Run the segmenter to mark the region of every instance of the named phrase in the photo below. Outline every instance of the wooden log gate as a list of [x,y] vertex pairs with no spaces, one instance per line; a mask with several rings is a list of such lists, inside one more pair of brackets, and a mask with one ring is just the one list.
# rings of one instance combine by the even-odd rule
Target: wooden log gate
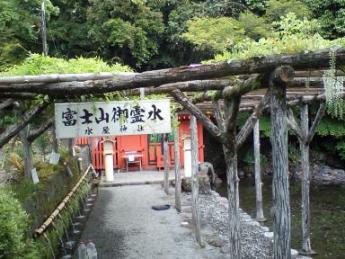
[[[287,93],[293,84],[299,87],[307,80],[294,80],[294,70],[314,70],[327,68],[330,57],[330,49],[300,54],[259,57],[222,63],[190,66],[137,73],[109,73],[74,75],[49,75],[0,78],[0,99],[7,100],[11,98],[22,99],[33,98],[38,94],[44,94],[49,95],[51,99],[58,98],[72,98],[81,95],[94,94],[100,97],[102,93],[129,90],[138,95],[138,88],[148,88],[148,93],[169,93],[172,97],[201,122],[211,135],[215,137],[223,147],[227,168],[227,182],[228,186],[230,257],[236,259],[241,258],[240,237],[239,201],[237,167],[237,152],[252,131],[263,110],[270,107],[272,132],[271,140],[273,152],[273,189],[274,211],[273,223],[274,235],[274,258],[285,259],[291,258],[290,247],[290,221],[289,184],[287,176],[288,160],[287,144],[288,106],[297,104],[301,102],[306,103],[316,100],[324,100],[326,95],[318,90],[311,93],[310,90],[290,90],[290,98]],[[36,115],[44,110],[49,105],[50,101],[28,112],[19,122],[0,134],[0,148],[25,127]],[[300,141],[305,151],[312,138],[312,134],[308,134],[307,126],[303,124],[300,131],[293,123],[289,123],[290,127],[301,133]],[[202,112],[202,106],[195,104],[203,101],[211,101],[217,123],[217,125]],[[252,111],[252,114],[237,134],[235,120],[239,111]],[[66,198],[38,230],[38,234],[45,230],[70,198]],[[305,222],[303,233],[305,237],[303,248],[307,251],[310,247],[310,240],[308,240],[309,214],[302,215]],[[337,65],[345,63],[345,49],[341,48],[334,51]],[[202,97],[192,99],[181,93],[190,91],[205,92]],[[304,168],[304,175],[303,190],[308,193],[308,168]],[[239,80],[221,78],[235,75],[241,75]],[[253,93],[253,91],[262,88],[268,88],[267,92]],[[308,205],[309,194],[303,198],[304,204]],[[308,161],[308,153],[304,152],[303,161]],[[210,95],[208,90],[217,90],[216,95]],[[318,89],[320,80],[313,83]],[[178,178],[178,168],[176,168],[176,178]],[[309,132],[313,132],[314,123]],[[166,193],[169,190],[165,184]],[[201,241],[201,236],[196,238]]]

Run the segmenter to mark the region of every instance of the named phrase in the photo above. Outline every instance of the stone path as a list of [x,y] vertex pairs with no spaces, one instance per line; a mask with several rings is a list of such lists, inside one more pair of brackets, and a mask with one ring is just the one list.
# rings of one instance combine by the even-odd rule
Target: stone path
[[183,219],[182,215],[177,213],[173,207],[168,210],[162,211],[155,211],[151,209],[151,205],[157,205],[170,204],[173,199],[165,194],[160,185],[138,185],[134,186],[128,186],[100,188],[98,199],[92,211],[82,236],[82,240],[92,240],[96,245],[99,259],[143,258],[152,259],[179,259],[226,258],[220,253],[220,249],[209,245],[202,249],[195,242],[190,228],[182,226]]

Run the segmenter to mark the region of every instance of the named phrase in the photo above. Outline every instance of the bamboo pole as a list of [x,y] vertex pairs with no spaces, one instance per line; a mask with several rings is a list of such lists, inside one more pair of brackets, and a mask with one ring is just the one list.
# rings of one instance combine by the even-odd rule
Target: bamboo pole
[[255,168],[255,179],[256,199],[256,220],[260,222],[266,221],[265,216],[264,218],[263,207],[262,189],[261,170],[261,163],[260,158],[261,160],[260,153],[260,128],[259,121],[258,119],[255,123],[254,130],[254,148]]
[[196,117],[192,115],[191,116],[190,124],[191,132],[191,141],[192,173],[192,212],[193,222],[196,239],[198,243],[201,247],[203,247],[203,243],[201,233],[201,227],[199,207],[198,200],[199,189],[198,176],[198,149],[197,128],[197,124]]
[[94,169],[91,163],[89,166],[76,184],[72,189],[58,205],[54,211],[52,213],[44,222],[41,226],[34,231],[36,237],[44,233],[49,226],[53,223],[55,219],[59,214],[65,207],[70,200],[74,195],[79,187],[85,179],[90,170],[90,169]]
[[174,154],[175,160],[174,158],[175,164],[175,206],[177,211],[180,212],[181,212],[181,181],[180,162],[179,142],[179,130],[178,125],[175,129],[174,136]]

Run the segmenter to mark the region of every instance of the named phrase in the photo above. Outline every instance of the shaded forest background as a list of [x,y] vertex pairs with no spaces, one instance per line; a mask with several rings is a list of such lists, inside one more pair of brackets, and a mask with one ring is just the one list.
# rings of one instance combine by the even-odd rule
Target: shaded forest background
[[[232,48],[235,43],[241,40],[258,40],[263,37],[269,37],[277,26],[276,22],[283,16],[291,12],[295,14],[297,19],[318,19],[317,31],[324,39],[335,39],[345,35],[345,2],[340,0],[325,1],[321,0],[290,0],[286,1],[272,0],[208,0],[204,1],[190,0],[127,0],[121,1],[101,0],[45,0],[47,11],[47,18],[49,55],[62,58],[87,57],[93,57],[97,56],[109,63],[120,63],[128,65],[138,71],[175,66],[200,62]],[[2,33],[0,37],[0,70],[20,62],[32,53],[42,53],[42,46],[40,35],[40,14],[41,0],[0,0],[0,29]]]

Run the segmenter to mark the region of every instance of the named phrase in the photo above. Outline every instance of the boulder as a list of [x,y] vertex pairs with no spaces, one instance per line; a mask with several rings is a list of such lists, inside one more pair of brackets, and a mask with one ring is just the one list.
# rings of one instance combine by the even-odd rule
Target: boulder
[[[210,194],[211,192],[211,187],[209,177],[206,175],[200,175],[196,178],[198,178],[199,188],[199,193],[204,194]],[[192,190],[192,182],[191,178],[186,178],[182,179],[182,184],[181,182],[182,190],[185,192],[191,192]]]

